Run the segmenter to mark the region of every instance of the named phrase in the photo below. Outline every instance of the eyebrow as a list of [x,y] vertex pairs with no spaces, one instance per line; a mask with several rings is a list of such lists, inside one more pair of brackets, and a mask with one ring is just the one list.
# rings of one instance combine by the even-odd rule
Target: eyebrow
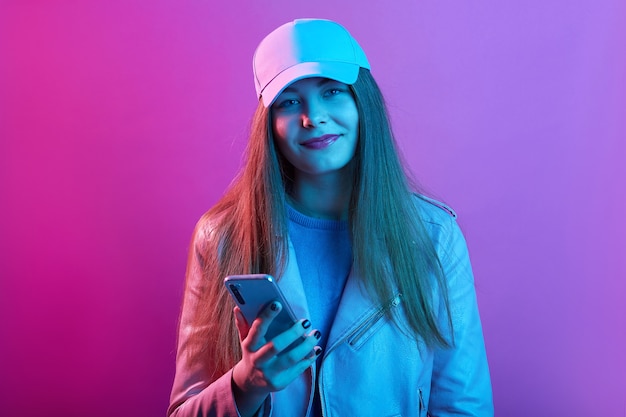
[[[327,83],[336,82],[340,82],[329,78],[321,78],[319,82],[317,83],[317,87],[319,87]],[[288,86],[282,91],[285,92],[295,92],[296,90],[290,86]]]

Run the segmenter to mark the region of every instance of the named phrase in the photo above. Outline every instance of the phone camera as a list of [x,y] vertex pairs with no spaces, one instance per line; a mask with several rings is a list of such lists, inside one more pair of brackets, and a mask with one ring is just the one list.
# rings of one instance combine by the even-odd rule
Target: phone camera
[[230,288],[232,292],[236,299],[237,299],[238,303],[242,305],[245,304],[245,301],[243,297],[237,287],[239,287],[238,286],[234,284],[230,284]]

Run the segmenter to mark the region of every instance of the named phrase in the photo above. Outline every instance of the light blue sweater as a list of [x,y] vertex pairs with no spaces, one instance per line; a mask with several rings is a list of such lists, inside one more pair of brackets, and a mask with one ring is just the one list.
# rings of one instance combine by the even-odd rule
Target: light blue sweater
[[296,255],[297,264],[300,272],[313,327],[320,330],[322,337],[319,343],[321,347],[325,348],[327,337],[340,301],[344,286],[352,266],[352,249],[347,222],[343,221],[311,218],[288,206],[289,226],[289,233]]
[[[289,224],[289,235],[293,245],[313,328],[319,329],[322,335],[318,345],[325,349],[329,334],[341,297],[348,276],[352,266],[352,250],[347,221],[320,219],[309,217],[288,206]],[[316,388],[314,404],[308,417],[317,417],[322,415],[319,400],[319,394]]]

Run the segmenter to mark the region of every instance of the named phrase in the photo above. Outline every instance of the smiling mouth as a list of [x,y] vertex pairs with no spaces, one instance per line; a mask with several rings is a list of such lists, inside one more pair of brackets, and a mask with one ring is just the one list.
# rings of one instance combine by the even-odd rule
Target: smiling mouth
[[333,134],[328,134],[318,137],[312,138],[301,143],[300,145],[308,148],[315,149],[322,149],[330,145],[336,141],[339,137],[339,135]]

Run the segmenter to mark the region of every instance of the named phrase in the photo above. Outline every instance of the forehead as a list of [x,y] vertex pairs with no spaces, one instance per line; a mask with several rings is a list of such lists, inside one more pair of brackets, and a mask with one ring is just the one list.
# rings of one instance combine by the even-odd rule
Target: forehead
[[338,81],[332,79],[321,77],[310,77],[295,81],[286,87],[281,94],[287,92],[296,92],[302,90],[313,88],[317,88],[322,87],[328,84],[335,84],[346,85]]

